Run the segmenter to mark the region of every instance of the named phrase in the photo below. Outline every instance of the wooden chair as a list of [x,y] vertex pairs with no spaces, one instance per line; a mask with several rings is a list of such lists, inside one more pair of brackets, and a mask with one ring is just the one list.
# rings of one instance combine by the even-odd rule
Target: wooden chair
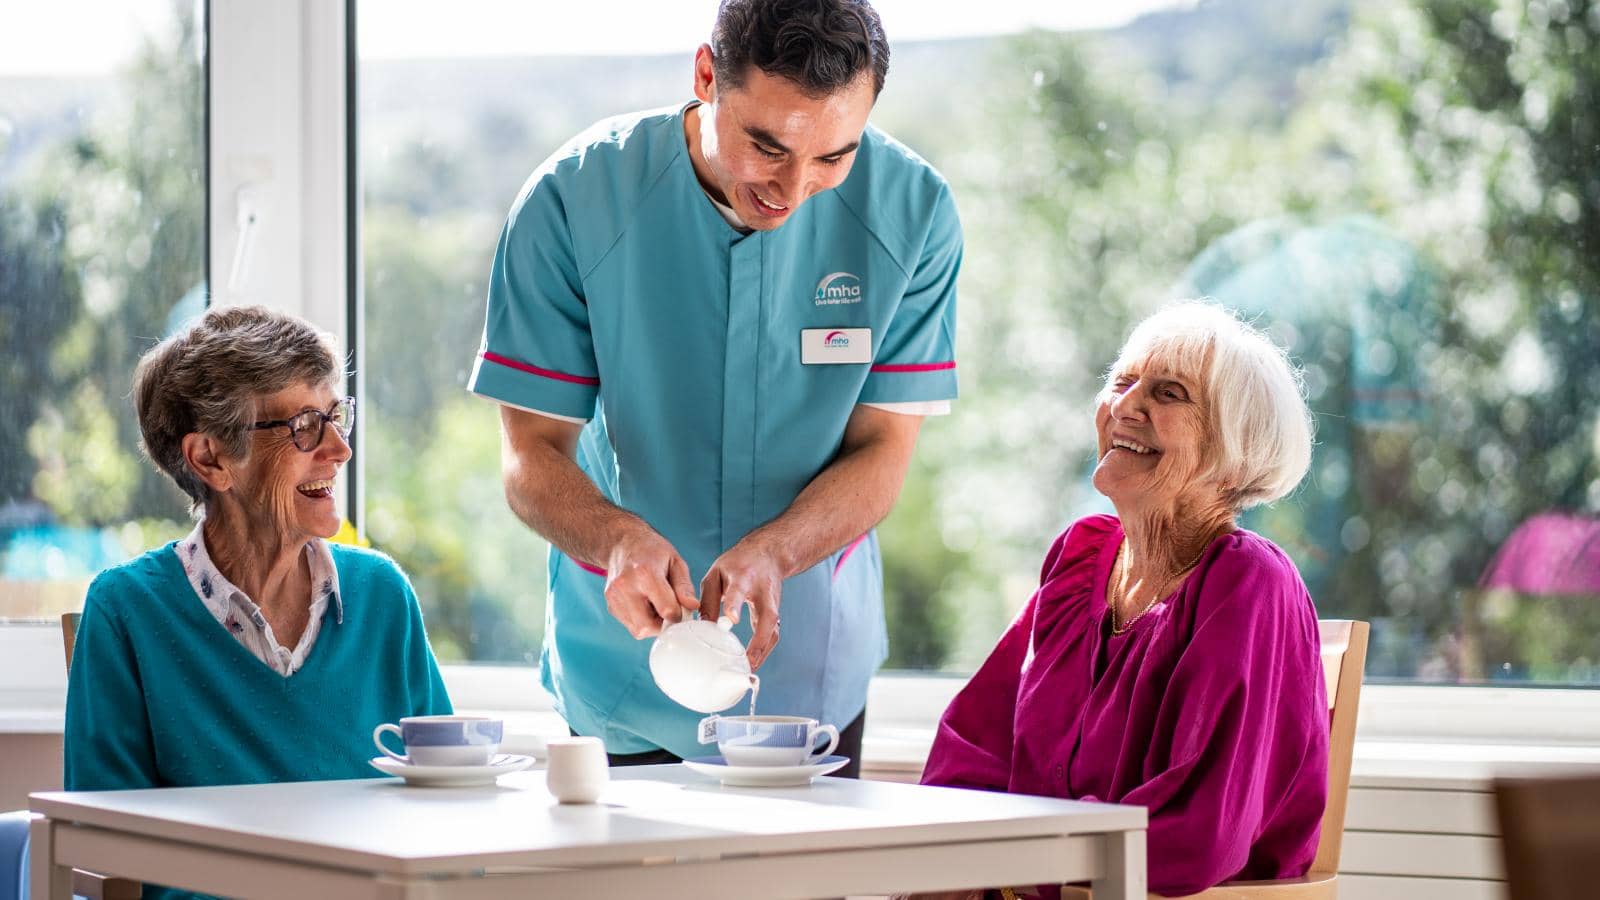
[[1577,900],[1595,897],[1600,880],[1600,778],[1591,775],[1544,778],[1497,778],[1494,789],[1509,900]]
[[66,668],[70,672],[76,640],[76,636],[81,614],[69,612],[61,615],[62,634],[64,647]]
[[[1369,626],[1367,622],[1348,620],[1320,620],[1321,655],[1330,710],[1330,732],[1327,805],[1324,812],[1316,856],[1307,875],[1295,879],[1228,882],[1198,893],[1167,900],[1334,900],[1337,896],[1337,872],[1341,851],[1359,698],[1366,657]],[[1067,887],[1062,890],[1063,900],[1088,900],[1093,894],[1086,888]]]
[[[138,900],[142,895],[142,883],[134,880],[104,876],[83,870],[73,869],[73,895],[91,900]],[[61,617],[62,633],[66,665],[69,673],[72,665],[78,627],[81,613],[64,613]]]

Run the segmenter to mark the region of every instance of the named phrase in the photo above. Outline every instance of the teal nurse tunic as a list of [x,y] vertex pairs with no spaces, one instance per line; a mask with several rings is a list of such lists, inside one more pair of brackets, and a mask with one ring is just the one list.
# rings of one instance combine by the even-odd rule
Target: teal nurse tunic
[[[779,230],[742,234],[719,216],[696,179],[683,132],[683,107],[636,114],[600,123],[557,152],[530,177],[508,215],[492,267],[484,336],[468,389],[507,405],[585,422],[576,461],[608,499],[647,521],[683,555],[697,584],[715,559],[749,532],[782,513],[835,456],[856,404],[949,400],[956,396],[954,348],[956,278],[963,252],[960,227],[947,184],[930,165],[880,131],[868,127],[846,182],[803,203]],[[673,704],[656,687],[647,667],[651,641],[636,641],[606,610],[604,573],[551,549],[542,681],[573,730],[602,737],[611,753],[637,753],[660,747],[684,757],[705,752],[695,741],[698,714]],[[758,712],[810,716],[843,727],[864,709],[869,680],[886,655],[879,546],[870,533],[782,585],[782,638],[762,669]],[[748,644],[748,614],[736,632]]]

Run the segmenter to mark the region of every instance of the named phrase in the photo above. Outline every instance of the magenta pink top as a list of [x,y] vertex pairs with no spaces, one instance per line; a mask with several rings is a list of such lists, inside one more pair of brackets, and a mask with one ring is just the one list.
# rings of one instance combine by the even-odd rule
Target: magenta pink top
[[1147,848],[1150,891],[1167,894],[1194,893],[1226,880],[1290,878],[1305,874],[1314,857],[1327,793],[1328,714],[1315,609],[1295,566],[1276,545],[1244,529],[1215,538],[1181,587],[1118,635],[1111,634],[1105,589],[1124,533],[1115,516],[1080,519],[1057,539],[1044,560],[1040,586],[982,666],[944,712],[922,783],[1142,805],[1150,811]]

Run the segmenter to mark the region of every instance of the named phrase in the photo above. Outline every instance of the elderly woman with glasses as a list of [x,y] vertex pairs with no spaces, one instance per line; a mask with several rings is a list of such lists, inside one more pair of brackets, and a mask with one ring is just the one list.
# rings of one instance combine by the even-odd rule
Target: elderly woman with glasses
[[923,783],[1141,805],[1148,809],[1149,889],[1168,896],[1195,893],[1225,880],[1290,878],[1305,874],[1314,856],[1326,797],[1328,722],[1315,609],[1293,562],[1273,543],[1234,524],[1240,510],[1285,496],[1300,482],[1309,464],[1313,433],[1296,374],[1283,352],[1263,335],[1216,306],[1191,301],[1161,311],[1137,327],[1110,371],[1094,417],[1099,457],[1093,480],[1117,513],[1080,519],[1056,539],[1043,562],[1040,586],[941,720],[923,777]]
[[190,497],[198,523],[188,536],[99,574],[88,591],[71,666],[64,748],[65,786],[72,791],[369,777],[373,727],[403,716],[451,713],[413,590],[394,562],[379,553],[327,543],[342,525],[334,500],[336,478],[352,452],[347,440],[355,402],[334,392],[342,371],[332,340],[302,320],[259,307],[211,309],[197,325],[149,350],[137,367],[133,395],[146,454]]

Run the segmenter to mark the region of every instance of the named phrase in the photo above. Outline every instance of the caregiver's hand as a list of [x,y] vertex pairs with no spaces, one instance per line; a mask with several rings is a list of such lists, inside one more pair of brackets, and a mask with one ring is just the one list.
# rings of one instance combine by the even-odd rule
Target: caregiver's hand
[[751,670],[759,668],[777,644],[779,637],[779,610],[783,577],[777,557],[760,543],[747,538],[726,552],[714,562],[701,582],[700,616],[714,620],[722,614],[738,623],[743,606],[750,606],[754,634],[746,650]]
[[659,634],[664,624],[679,620],[685,612],[699,608],[687,565],[669,541],[642,522],[626,531],[613,546],[608,561],[605,594],[608,611],[638,640]]

